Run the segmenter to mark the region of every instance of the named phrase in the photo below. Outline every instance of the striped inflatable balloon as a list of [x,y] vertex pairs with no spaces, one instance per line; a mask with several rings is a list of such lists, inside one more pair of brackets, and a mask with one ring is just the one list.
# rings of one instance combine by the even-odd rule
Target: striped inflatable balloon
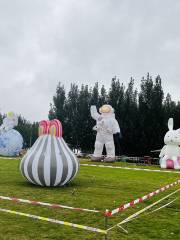
[[70,149],[62,137],[62,126],[59,120],[55,120],[49,121],[44,120],[40,122],[39,127],[39,137],[33,145],[28,151],[21,161],[20,168],[22,175],[30,182],[37,185],[46,186],[62,186],[66,184],[72,180],[78,172],[79,166],[78,160],[74,154]]

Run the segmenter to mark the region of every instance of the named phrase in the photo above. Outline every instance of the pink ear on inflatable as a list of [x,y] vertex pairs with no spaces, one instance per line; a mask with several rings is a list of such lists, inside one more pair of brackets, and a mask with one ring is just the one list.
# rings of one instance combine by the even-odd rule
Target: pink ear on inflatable
[[42,120],[41,122],[40,120],[39,127],[39,136],[44,135],[49,133],[50,121],[46,120]]
[[62,137],[62,125],[60,121],[56,119],[52,120],[50,122],[49,134],[53,136],[60,137]]
[[56,119],[50,121],[46,120],[42,120],[39,124],[39,136],[47,134],[49,134],[53,136],[60,137],[62,137],[62,125],[60,121]]

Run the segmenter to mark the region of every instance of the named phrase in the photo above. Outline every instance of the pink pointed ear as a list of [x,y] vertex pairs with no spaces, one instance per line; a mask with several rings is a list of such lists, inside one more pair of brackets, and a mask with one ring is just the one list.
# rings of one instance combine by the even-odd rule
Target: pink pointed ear
[[170,131],[173,130],[174,123],[173,118],[170,118],[168,121],[168,127]]
[[46,120],[42,120],[39,124],[39,136],[46,134],[48,134],[49,131],[50,121]]
[[62,126],[61,122],[57,119],[52,120],[50,121],[49,134],[53,136],[60,137],[62,137]]

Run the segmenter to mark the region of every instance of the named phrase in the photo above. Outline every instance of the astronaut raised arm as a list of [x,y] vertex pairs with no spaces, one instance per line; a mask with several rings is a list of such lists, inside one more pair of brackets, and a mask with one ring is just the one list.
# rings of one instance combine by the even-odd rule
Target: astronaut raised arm
[[95,105],[92,105],[90,110],[91,114],[91,117],[95,120],[97,120],[100,116],[100,115],[97,111],[97,109]]

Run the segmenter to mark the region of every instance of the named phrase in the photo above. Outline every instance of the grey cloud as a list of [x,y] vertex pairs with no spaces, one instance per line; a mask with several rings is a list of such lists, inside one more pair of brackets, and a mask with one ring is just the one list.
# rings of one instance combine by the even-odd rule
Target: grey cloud
[[180,37],[179,28],[178,24],[180,19],[179,15],[180,7],[180,2],[177,0],[154,0],[150,1],[138,0],[49,0],[0,0],[0,81],[1,85],[0,92],[0,107],[3,112],[13,109],[27,118],[31,120],[40,120],[47,117],[50,102],[55,91],[58,81],[63,82],[68,90],[71,82],[81,83],[93,85],[97,81],[108,87],[112,76],[118,75],[123,82],[127,83],[131,76],[135,77],[137,87],[140,82],[141,77],[148,72],[154,76],[160,74],[163,79],[163,85],[166,92],[169,91],[175,100],[179,100],[178,89],[180,85],[179,81],[180,75],[178,62],[180,55],[179,41]]

